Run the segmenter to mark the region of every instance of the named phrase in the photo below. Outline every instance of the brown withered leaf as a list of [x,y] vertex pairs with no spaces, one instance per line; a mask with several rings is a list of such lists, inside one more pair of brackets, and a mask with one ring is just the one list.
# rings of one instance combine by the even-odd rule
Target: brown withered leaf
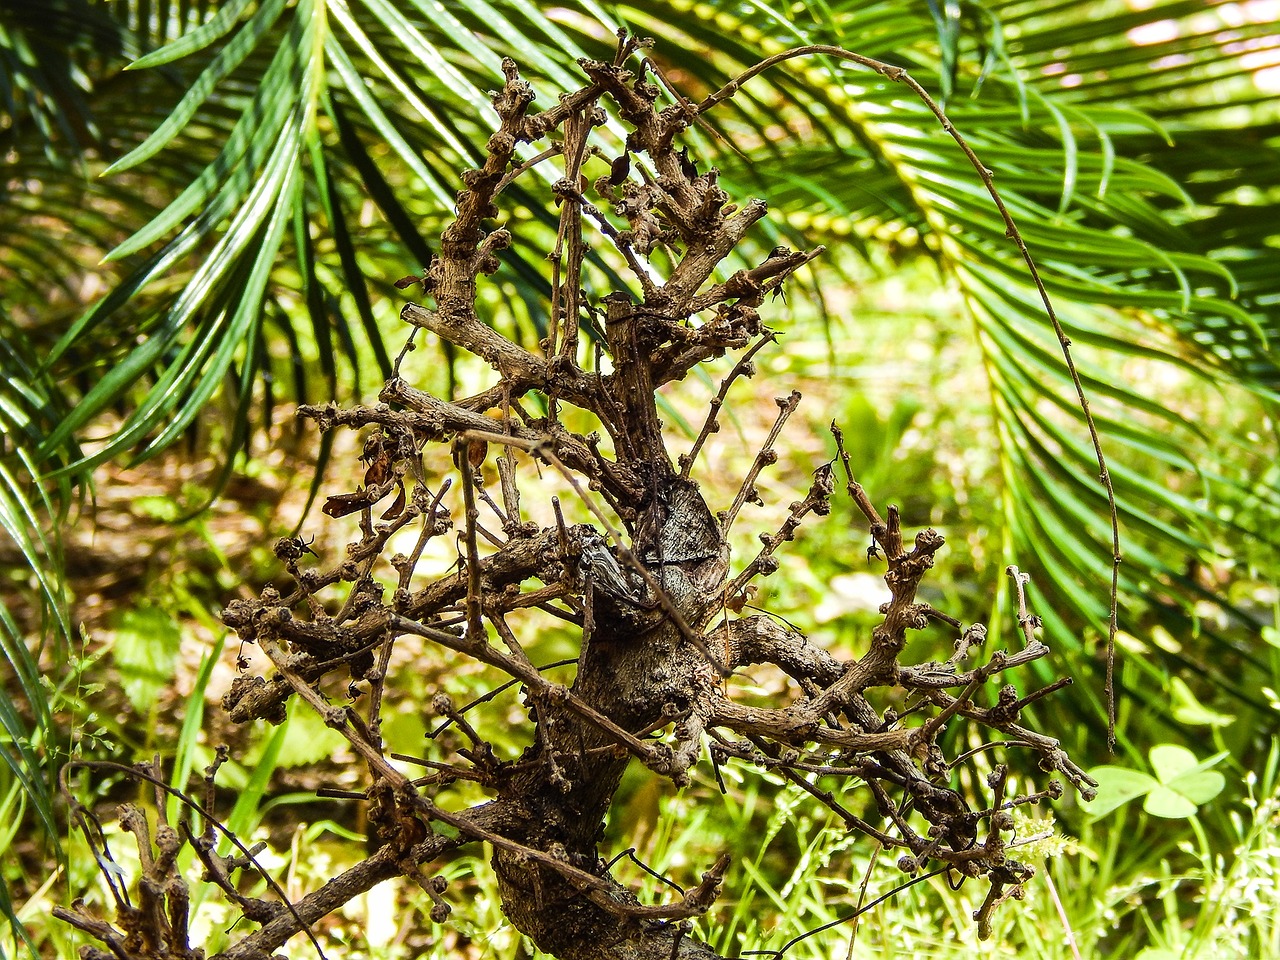
[[322,510],[327,515],[333,518],[341,518],[372,504],[367,489],[361,488],[354,493],[334,495],[327,498]]
[[397,480],[398,494],[392,505],[381,515],[380,519],[387,520],[400,516],[404,509],[407,501],[407,495],[405,486],[402,481]]

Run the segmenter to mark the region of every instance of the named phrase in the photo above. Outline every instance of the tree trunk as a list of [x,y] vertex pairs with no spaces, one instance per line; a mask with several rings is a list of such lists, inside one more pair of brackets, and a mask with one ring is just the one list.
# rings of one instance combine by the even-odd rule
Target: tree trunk
[[[592,595],[594,630],[584,640],[572,693],[627,730],[640,735],[669,715],[683,716],[705,699],[716,678],[715,669],[663,609],[654,609],[648,596],[633,604],[596,589]],[[499,797],[511,819],[507,835],[532,848],[552,852],[589,873],[599,873],[603,865],[597,847],[614,794],[630,759],[600,727],[565,710],[539,719],[536,740],[523,759],[534,761],[528,771],[512,778]],[[580,889],[553,870],[510,851],[498,850],[494,858],[505,910],[512,922],[544,951],[566,960],[581,958],[658,958],[715,956],[706,948],[684,937],[674,955],[675,924],[624,918],[584,898]],[[641,531],[632,549],[686,623],[701,623],[709,602],[723,587],[728,566],[728,548],[695,483],[669,476],[659,480],[658,494],[642,509],[636,530]]]

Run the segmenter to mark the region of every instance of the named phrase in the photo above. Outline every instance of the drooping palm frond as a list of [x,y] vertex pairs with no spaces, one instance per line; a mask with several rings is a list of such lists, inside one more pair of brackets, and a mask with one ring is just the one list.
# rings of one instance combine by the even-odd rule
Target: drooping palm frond
[[[43,476],[75,454],[74,444],[47,458],[39,453],[44,438],[69,411],[69,397],[42,367],[38,349],[21,314],[28,303],[71,295],[63,278],[75,269],[74,250],[84,234],[58,215],[74,207],[79,191],[62,189],[76,174],[97,133],[88,101],[92,90],[79,66],[85,58],[101,63],[120,56],[125,46],[122,33],[103,11],[72,1],[45,4],[13,3],[0,7],[0,286],[5,294],[0,307],[0,532],[0,551],[6,575],[0,602],[0,645],[5,663],[5,693],[0,698],[0,784],[9,803],[19,795],[47,838],[58,837],[52,787],[58,758],[44,664],[63,658],[72,633],[65,588],[58,520],[64,517],[73,492],[67,479],[46,483]],[[26,936],[5,885],[0,885],[0,912],[19,935]],[[18,229],[18,223],[29,215],[41,229]]]
[[[72,634],[66,595],[61,576],[61,547],[56,525],[50,530],[49,518],[58,516],[71,494],[66,483],[46,491],[40,483],[39,467],[34,457],[42,429],[51,413],[57,414],[56,393],[37,372],[31,358],[21,355],[21,342],[0,336],[0,350],[7,375],[0,387],[0,528],[8,539],[3,560],[5,566],[26,572],[22,582],[12,575],[6,578],[4,598],[0,598],[0,649],[7,664],[6,690],[0,701],[0,779],[7,796],[10,784],[18,783],[34,815],[50,838],[57,836],[52,790],[57,755],[48,693],[42,673],[42,653],[58,659]],[[37,616],[17,617],[4,600],[15,596],[25,600],[24,606],[40,608]],[[11,920],[15,920],[7,897],[0,905],[0,911]],[[36,644],[29,643],[33,631],[42,639]]]
[[[1127,555],[1121,578],[1123,626],[1141,637],[1152,617],[1180,616],[1182,636],[1199,631],[1196,603],[1231,606],[1197,580],[1193,569],[1241,542],[1274,546],[1280,490],[1256,482],[1266,454],[1250,468],[1223,462],[1217,436],[1120,375],[1126,361],[1157,363],[1268,401],[1276,388],[1271,311],[1280,297],[1280,277],[1265,268],[1274,215],[1247,227],[1239,190],[1255,175],[1271,175],[1267,151],[1232,169],[1225,150],[1179,165],[1177,145],[1153,162],[1167,132],[1194,150],[1215,134],[1197,132],[1201,115],[1171,107],[1150,118],[1124,101],[1129,75],[1089,96],[1031,65],[1034,50],[1066,69],[1094,55],[1093,43],[1121,49],[1127,30],[1204,10],[1201,4],[1177,4],[1136,12],[1119,5],[1101,17],[1096,6],[959,5],[962,22],[941,25],[911,5],[815,4],[811,22],[727,8],[698,22],[657,14],[649,7],[622,8],[618,15],[662,39],[660,55],[673,72],[710,88],[757,59],[802,40],[840,44],[905,67],[926,86],[947,93],[947,113],[991,169],[1064,321],[1112,463]],[[1038,565],[1049,604],[1074,615],[1050,625],[1087,662],[1093,654],[1077,638],[1079,618],[1102,628],[1110,554],[1105,498],[1060,351],[1031,282],[977,178],[925,109],[896,84],[838,66],[816,65],[757,81],[756,138],[773,123],[779,162],[739,164],[728,154],[717,161],[785,210],[804,209],[809,227],[839,224],[841,236],[860,228],[920,245],[959,290],[982,351],[1002,465],[1010,560]],[[1264,660],[1247,638],[1257,624],[1242,610],[1243,632],[1213,634],[1198,654],[1152,651],[1174,670],[1193,665],[1253,701],[1246,685],[1230,682],[1237,665]],[[1197,51],[1188,68],[1248,80],[1227,37],[1188,39]],[[1132,71],[1153,89],[1137,105],[1154,108],[1177,72],[1147,69],[1172,51],[1163,49]],[[737,142],[752,142],[751,106],[727,121]],[[1254,507],[1249,516],[1229,506],[1244,496]],[[1266,146],[1266,128],[1252,127],[1249,136]]]
[[[1140,126],[1121,126],[1110,135],[1115,154],[1134,158],[1178,184],[1184,201],[1172,196],[1133,197],[1113,186],[1105,200],[1126,214],[1117,224],[1125,234],[1158,247],[1201,256],[1230,271],[1237,313],[1151,307],[1144,313],[1172,335],[1177,351],[1226,391],[1231,409],[1185,447],[1196,471],[1184,472],[1179,492],[1201,509],[1182,513],[1201,546],[1183,551],[1183,558],[1222,556],[1245,572],[1259,564],[1266,578],[1274,568],[1280,487],[1275,472],[1275,398],[1280,386],[1280,275],[1273,266],[1280,239],[1280,198],[1273,186],[1280,181],[1280,116],[1273,90],[1280,56],[1273,15],[1260,5],[1179,2],[1136,11],[1118,3],[1099,17],[1097,8],[1016,3],[996,5],[1011,34],[1009,51],[1029,85],[1085,113],[1136,108],[1159,124],[1158,133]],[[1207,642],[1187,642],[1194,664],[1230,664],[1220,672],[1208,670],[1245,699],[1268,675],[1234,670],[1242,657],[1232,646],[1259,652],[1257,624],[1236,610],[1233,629],[1217,630],[1204,620]],[[1177,553],[1163,556],[1185,574],[1181,578],[1167,574],[1149,582],[1164,602],[1154,604],[1156,614],[1168,605],[1169,593],[1221,605],[1192,575],[1196,564],[1171,560]],[[1157,488],[1153,503],[1173,496]]]
[[[1274,389],[1280,384],[1275,338],[1280,332],[1280,309],[1276,296],[1276,272],[1266,266],[1275,247],[1280,200],[1270,188],[1280,174],[1280,114],[1274,88],[1280,73],[1280,45],[1273,14],[1262,5],[1178,2],[1143,11],[1122,10],[1098,21],[1076,9],[1061,12],[1052,41],[1042,27],[1055,12],[1033,4],[1008,3],[1000,13],[1020,34],[1010,46],[1029,83],[1085,110],[1123,106],[1142,111],[1160,124],[1161,138],[1141,129],[1122,130],[1114,137],[1116,150],[1164,173],[1181,186],[1190,203],[1175,209],[1161,203],[1158,217],[1131,225],[1135,232],[1167,229],[1170,218],[1178,225],[1177,242],[1230,268],[1239,286],[1239,302],[1266,338],[1225,325],[1193,325],[1184,329],[1240,368],[1241,376]],[[1272,88],[1261,86],[1267,74]]]
[[[187,162],[206,155],[205,165],[156,216],[109,252],[109,261],[134,264],[112,292],[79,317],[48,350],[48,370],[86,355],[101,363],[103,340],[110,341],[125,316],[139,338],[135,347],[115,352],[108,372],[95,378],[73,410],[47,437],[41,452],[50,455],[128,397],[129,413],[110,441],[75,466],[82,470],[129,449],[143,454],[164,448],[186,430],[235,368],[241,402],[248,404],[270,350],[261,349],[262,304],[302,284],[309,308],[298,338],[314,338],[331,391],[339,355],[356,367],[369,350],[385,373],[389,367],[373,305],[387,307],[386,296],[371,297],[368,284],[387,282],[360,265],[351,227],[353,211],[369,198],[381,208],[384,224],[360,243],[367,248],[383,229],[422,264],[431,256],[416,224],[449,206],[458,170],[469,165],[491,109],[484,90],[500,77],[501,56],[446,11],[372,0],[355,5],[269,2],[253,7],[230,5],[204,27],[132,63],[130,71],[186,69],[186,90],[143,142],[128,143],[133,125],[113,144],[124,154],[104,172],[109,179],[152,169],[168,152]],[[544,17],[534,15],[547,37],[510,51],[566,86],[573,81],[568,58],[578,51]],[[510,23],[500,10],[477,1],[458,12],[492,27]],[[148,300],[148,293],[164,286],[182,293]],[[349,334],[359,329],[367,342],[362,352]],[[299,312],[282,309],[277,315],[298,324]],[[536,36],[524,23],[511,27],[520,36]]]

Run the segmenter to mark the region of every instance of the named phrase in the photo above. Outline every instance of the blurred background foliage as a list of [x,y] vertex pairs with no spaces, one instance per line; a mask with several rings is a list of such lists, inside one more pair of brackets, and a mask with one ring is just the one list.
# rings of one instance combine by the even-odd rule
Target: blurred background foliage
[[[37,917],[44,899],[89,883],[73,849],[59,888],[43,884],[59,851],[31,838],[59,836],[51,783],[68,750],[130,758],[165,752],[180,783],[224,730],[199,704],[224,650],[215,611],[235,589],[254,589],[275,574],[268,544],[300,522],[333,451],[292,422],[295,403],[369,398],[399,345],[397,278],[425,266],[463,171],[481,157],[502,56],[514,58],[547,105],[580,82],[575,57],[610,57],[619,25],[657,41],[650,54],[684,95],[698,99],[762,57],[802,43],[831,43],[902,66],[936,95],[987,166],[1025,236],[1071,338],[1116,483],[1122,525],[1120,762],[1149,770],[1147,748],[1168,741],[1227,756],[1228,791],[1179,841],[1126,807],[1090,827],[1079,810],[1064,813],[1085,860],[1053,870],[1112,870],[1115,903],[1079,901],[1070,916],[1110,946],[1175,950],[1226,926],[1188,920],[1181,890],[1212,885],[1215,858],[1268,849],[1280,667],[1277,432],[1280,318],[1280,44],[1273,1],[965,2],[634,2],[495,0],[4,0],[0,10],[0,506],[5,696],[0,710],[0,821],[37,827],[7,834],[0,912]],[[753,242],[830,248],[774,311],[787,346],[761,363],[762,415],[742,396],[733,427],[749,438],[777,394],[797,385],[811,399],[765,500],[784,507],[831,450],[823,431],[833,414],[845,429],[860,477],[875,501],[901,503],[908,524],[938,526],[951,542],[935,601],[956,616],[1008,627],[1005,564],[1031,570],[1046,631],[1077,682],[1055,705],[1054,731],[1077,730],[1072,748],[1101,762],[1101,680],[1110,551],[1104,498],[1059,349],[1003,225],[949,137],[903,86],[817,57],[769,72],[708,118],[716,134],[696,133],[695,161],[720,167],[731,194],[767,198],[775,214]],[[878,574],[845,507],[845,520],[813,528],[758,600],[853,655],[874,620]],[[832,894],[788,899],[839,856],[868,861],[799,816],[744,853],[751,885],[803,928],[821,921]],[[531,345],[540,336],[549,284],[544,254],[556,213],[528,192],[510,214],[517,240],[484,296],[494,324]],[[636,786],[635,817],[653,824],[650,853],[753,840],[748,801],[795,802],[766,779],[705,805]],[[266,799],[284,741],[265,733],[233,779],[247,829],[271,803],[323,834],[328,813],[287,792]],[[889,925],[942,944],[964,932],[963,912],[915,889]],[[771,940],[748,897],[729,909],[723,948]],[[478,372],[446,355],[419,370],[435,391],[463,391]],[[698,378],[668,397],[673,424],[696,418],[714,388]],[[1021,943],[1045,932],[1032,910],[1000,934]],[[449,677],[444,664],[433,681],[478,693],[492,677]],[[1149,830],[1135,853],[1107,848],[1120,829]],[[547,637],[547,660],[566,655],[564,638]],[[701,836],[683,827],[692,816],[712,819]],[[1043,902],[1045,924],[1066,922]]]

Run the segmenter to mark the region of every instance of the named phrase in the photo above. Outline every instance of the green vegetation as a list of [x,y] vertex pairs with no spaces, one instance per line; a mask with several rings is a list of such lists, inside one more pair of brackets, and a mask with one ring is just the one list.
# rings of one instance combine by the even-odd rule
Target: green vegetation
[[[1251,3],[897,3],[536,5],[522,0],[161,3],[28,0],[0,8],[0,508],[5,696],[0,701],[0,906],[3,955],[72,956],[85,939],[48,913],[75,897],[111,902],[93,855],[62,819],[57,774],[69,757],[141,761],[160,753],[168,782],[185,785],[230,737],[237,746],[219,776],[227,823],[247,840],[266,840],[263,861],[292,895],[307,892],[363,856],[364,828],[353,805],[315,799],[343,770],[342,745],[301,711],[280,727],[231,732],[217,705],[241,654],[216,615],[245,577],[255,590],[280,574],[269,544],[294,533],[338,451],[293,421],[295,404],[369,399],[399,341],[397,278],[426,266],[463,170],[481,158],[505,55],[544,91],[577,86],[576,56],[608,59],[618,25],[659,40],[653,56],[684,95],[699,99],[760,58],[803,43],[831,43],[903,66],[938,99],[993,173],[1055,300],[1099,426],[1121,510],[1119,753],[1106,753],[1103,694],[1110,545],[1105,497],[1058,345],[1004,227],[954,145],[900,85],[820,57],[762,75],[698,137],[697,164],[715,163],[736,195],[767,197],[773,215],[754,245],[831,248],[786,288],[784,349],[760,362],[761,411],[736,407],[711,451],[732,481],[776,411],[770,398],[795,386],[806,395],[760,494],[772,508],[802,497],[814,466],[833,455],[824,426],[837,418],[871,500],[900,503],[907,527],[933,526],[949,537],[930,600],[1006,633],[1016,612],[1001,572],[1009,562],[1029,570],[1056,666],[1076,683],[1046,705],[1072,754],[1102,768],[1103,795],[1090,806],[1064,801],[1018,829],[1045,859],[1024,900],[998,910],[988,950],[1021,957],[1208,957],[1280,954],[1274,874],[1279,859],[1280,473],[1275,419],[1280,327],[1280,130],[1273,28]],[[724,767],[725,793],[705,762],[685,791],[628,778],[611,832],[651,868],[688,888],[722,851],[733,856],[727,891],[696,931],[721,952],[775,949],[888,893],[906,878],[867,841],[850,837],[785,781]],[[453,918],[433,925],[428,894],[398,880],[377,889],[325,927],[328,956],[530,956],[504,917],[486,852],[448,862]],[[846,655],[864,650],[885,590],[862,542],[843,541],[857,508],[837,500],[849,523],[817,526],[756,599]],[[900,891],[859,918],[852,956],[970,955],[981,893],[938,876]],[[531,199],[487,295],[493,324],[531,348],[546,331],[548,272],[541,258],[557,216]],[[462,703],[490,691],[497,675],[433,662],[392,664],[425,707],[384,718],[388,742],[412,754],[435,719],[421,714],[438,689]],[[418,363],[426,388],[463,395],[482,372],[448,353]],[[723,372],[665,394],[669,425],[696,418]],[[787,957],[840,957],[856,928],[849,921],[794,944]],[[137,785],[71,775],[82,803],[137,799]],[[208,889],[199,916],[212,954],[237,916]],[[531,653],[540,664],[573,655],[566,637],[550,629]],[[910,648],[913,662],[949,653],[947,640],[925,633]],[[617,874],[656,899],[663,883],[624,863]],[[513,692],[489,705],[494,718],[515,707]],[[872,816],[875,805],[851,790],[848,804]]]

